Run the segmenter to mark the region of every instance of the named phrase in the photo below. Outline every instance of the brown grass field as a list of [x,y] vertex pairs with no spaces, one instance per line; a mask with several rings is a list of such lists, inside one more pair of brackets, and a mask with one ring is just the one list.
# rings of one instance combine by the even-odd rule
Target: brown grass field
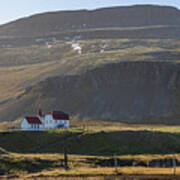
[[[109,179],[125,179],[129,180],[154,179],[180,179],[180,170],[179,166],[176,170],[176,176],[174,176],[174,172],[173,168],[156,168],[134,167],[118,167],[117,170],[111,166],[110,168],[106,167],[102,168],[103,167],[93,167],[90,165],[85,163],[86,158],[92,158],[92,156],[85,156],[69,155],[69,165],[70,169],[66,171],[63,167],[54,167],[45,169],[40,172],[32,172],[30,173],[25,171],[19,170],[15,168],[10,170],[11,175],[0,176],[0,179],[16,179],[20,180],[25,179],[78,179],[76,180],[85,179],[100,179],[104,180]],[[53,161],[57,163],[56,165],[63,160],[63,155],[57,154],[13,154],[3,155],[4,159],[5,157],[13,159],[13,161],[18,163],[28,161],[32,162],[36,160],[47,161]],[[138,156],[130,158],[153,158],[153,156]],[[162,158],[166,156],[165,154]],[[175,155],[179,157],[180,155]],[[2,154],[1,157],[2,159]],[[130,157],[125,157],[128,158]]]
[[[113,166],[109,167],[104,167],[96,164],[95,161],[89,161],[89,159],[99,159],[104,160],[113,157],[111,156],[96,156],[68,154],[68,160],[69,170],[65,171],[63,166],[64,162],[64,155],[60,153],[49,153],[43,154],[33,153],[25,153],[27,154],[19,153],[9,152],[1,148],[0,161],[1,165],[0,170],[3,169],[6,173],[0,177],[0,179],[14,179],[21,180],[30,179],[34,180],[35,179],[39,180],[60,179],[64,180],[67,179],[82,180],[80,179],[93,180],[97,179],[104,180],[114,180],[118,179],[127,180],[169,180],[173,180],[180,179],[180,167],[177,165],[176,172],[176,176],[174,176],[174,171],[173,167],[160,167],[154,167],[132,166],[133,167],[125,166],[118,166],[116,170]],[[154,125],[132,125],[124,124],[116,122],[96,121],[75,121],[75,120],[71,122],[72,129],[67,131],[82,131],[83,128],[86,133],[95,133],[103,131],[107,132],[120,131],[137,131],[146,130],[154,132],[173,132],[177,133],[180,131],[180,127],[174,126]],[[119,159],[123,159],[140,161],[145,163],[149,163],[152,159],[160,159],[175,158],[180,162],[180,154],[141,154],[139,155],[120,155],[116,157]],[[17,127],[21,121],[19,121],[12,123],[1,123],[0,126],[3,132],[16,132],[13,130],[5,130],[10,129]]]

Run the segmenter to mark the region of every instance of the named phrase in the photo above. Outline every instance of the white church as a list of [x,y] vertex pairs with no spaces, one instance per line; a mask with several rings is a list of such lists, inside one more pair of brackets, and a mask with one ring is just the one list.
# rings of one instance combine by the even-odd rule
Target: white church
[[42,110],[39,110],[38,115],[34,117],[25,117],[23,121],[21,123],[21,129],[23,130],[36,131],[49,129],[62,128],[69,128],[69,115],[61,111],[53,111],[48,113],[44,115],[43,116]]

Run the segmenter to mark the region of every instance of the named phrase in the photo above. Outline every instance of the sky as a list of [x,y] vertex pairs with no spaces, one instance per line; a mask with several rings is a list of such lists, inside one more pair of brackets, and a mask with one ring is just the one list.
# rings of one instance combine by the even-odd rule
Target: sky
[[0,3],[0,24],[3,24],[11,21],[17,19],[31,15],[39,13],[47,12],[52,11],[68,10],[83,9],[94,9],[102,7],[118,6],[122,6],[140,4],[152,4],[163,5],[172,6],[176,7],[180,9],[180,0],[1,0]]

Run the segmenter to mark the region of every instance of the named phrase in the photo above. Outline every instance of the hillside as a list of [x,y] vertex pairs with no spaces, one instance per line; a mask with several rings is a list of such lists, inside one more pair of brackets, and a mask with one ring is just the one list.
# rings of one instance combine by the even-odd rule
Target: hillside
[[[82,55],[72,49],[70,44],[58,42],[50,48],[44,46],[40,46],[24,49],[24,52],[19,51],[23,48],[15,49],[8,49],[7,52],[16,53],[18,58],[16,62],[10,58],[8,54],[2,51],[5,56],[6,61],[2,61],[4,71],[8,69],[8,74],[1,72],[3,85],[8,81],[7,86],[1,89],[1,95],[2,103],[0,106],[0,120],[14,120],[27,115],[36,114],[38,108],[42,108],[46,112],[52,109],[62,109],[69,113],[73,118],[82,119],[98,119],[118,121],[129,123],[152,123],[179,124],[179,86],[180,82],[179,71],[179,60],[178,62],[180,42],[173,40],[157,40],[153,41],[147,40],[108,40],[94,41],[77,41],[82,49]],[[29,53],[33,53],[36,58],[29,61]],[[10,65],[8,68],[5,66]]]
[[[130,123],[180,124],[179,120],[180,100],[180,67],[179,69],[180,43],[179,36],[180,14],[179,10],[171,7],[143,5],[145,6],[120,7],[106,8],[89,11],[85,10],[75,11],[64,11],[40,14],[25,18],[0,26],[0,121],[13,121],[28,115],[36,114],[37,109],[41,107],[45,111],[49,111],[52,109],[60,109],[69,113],[73,119],[83,120],[88,119],[115,121]],[[113,21],[106,21],[109,17]]]
[[49,39],[55,38],[59,40],[72,39],[76,37],[80,37],[81,39],[122,38],[161,38],[165,39],[170,38],[180,38],[179,32],[180,18],[180,11],[177,9],[172,7],[162,6],[141,5],[141,6],[118,7],[106,8],[98,9],[89,11],[87,10],[71,11],[67,11],[51,12],[40,14],[35,15],[25,18],[0,26],[0,42],[9,45],[30,45],[35,44],[37,39]]
[[[179,76],[180,70],[179,64],[156,62],[120,62],[122,63],[109,64],[95,69],[79,75],[75,75],[49,78],[28,89],[24,94],[16,99],[8,108],[11,112],[11,117],[15,119],[25,114],[23,113],[31,114],[31,112],[36,112],[39,107],[46,111],[53,108],[57,109],[60,107],[67,112],[68,112],[74,117],[81,119],[100,119],[112,121],[119,121],[129,123],[154,123],[179,124],[179,120],[177,114],[180,110],[177,104],[177,95],[175,90],[179,88],[180,80]],[[5,118],[10,114],[5,114]],[[3,113],[0,117],[3,118]]]

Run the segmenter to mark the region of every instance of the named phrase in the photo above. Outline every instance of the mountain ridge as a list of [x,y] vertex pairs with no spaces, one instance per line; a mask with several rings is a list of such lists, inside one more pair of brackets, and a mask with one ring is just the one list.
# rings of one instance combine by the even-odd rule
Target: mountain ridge
[[134,5],[136,6],[115,7],[103,8],[92,10],[85,10],[65,11],[61,11],[42,13],[19,19],[9,23],[0,26],[0,36],[6,35],[13,36],[32,36],[41,35],[54,32],[61,32],[69,30],[88,29],[94,28],[121,27],[137,27],[157,25],[180,25],[180,11],[176,8],[168,6],[143,5]]
[[15,20],[13,20],[4,24],[0,25],[0,27],[19,21],[23,19],[34,18],[32,17],[41,16],[47,14],[55,14],[64,13],[81,12],[92,12],[96,11],[107,10],[121,8],[136,8],[134,7],[143,8],[152,7],[152,8],[156,7],[157,8],[164,8],[171,9],[176,11],[180,11],[179,10],[178,8],[173,6],[157,5],[147,4],[143,4],[145,5],[139,5],[123,6],[117,6],[103,7],[91,9],[84,9],[68,10],[63,10],[49,11],[33,14],[25,17],[19,18]]

